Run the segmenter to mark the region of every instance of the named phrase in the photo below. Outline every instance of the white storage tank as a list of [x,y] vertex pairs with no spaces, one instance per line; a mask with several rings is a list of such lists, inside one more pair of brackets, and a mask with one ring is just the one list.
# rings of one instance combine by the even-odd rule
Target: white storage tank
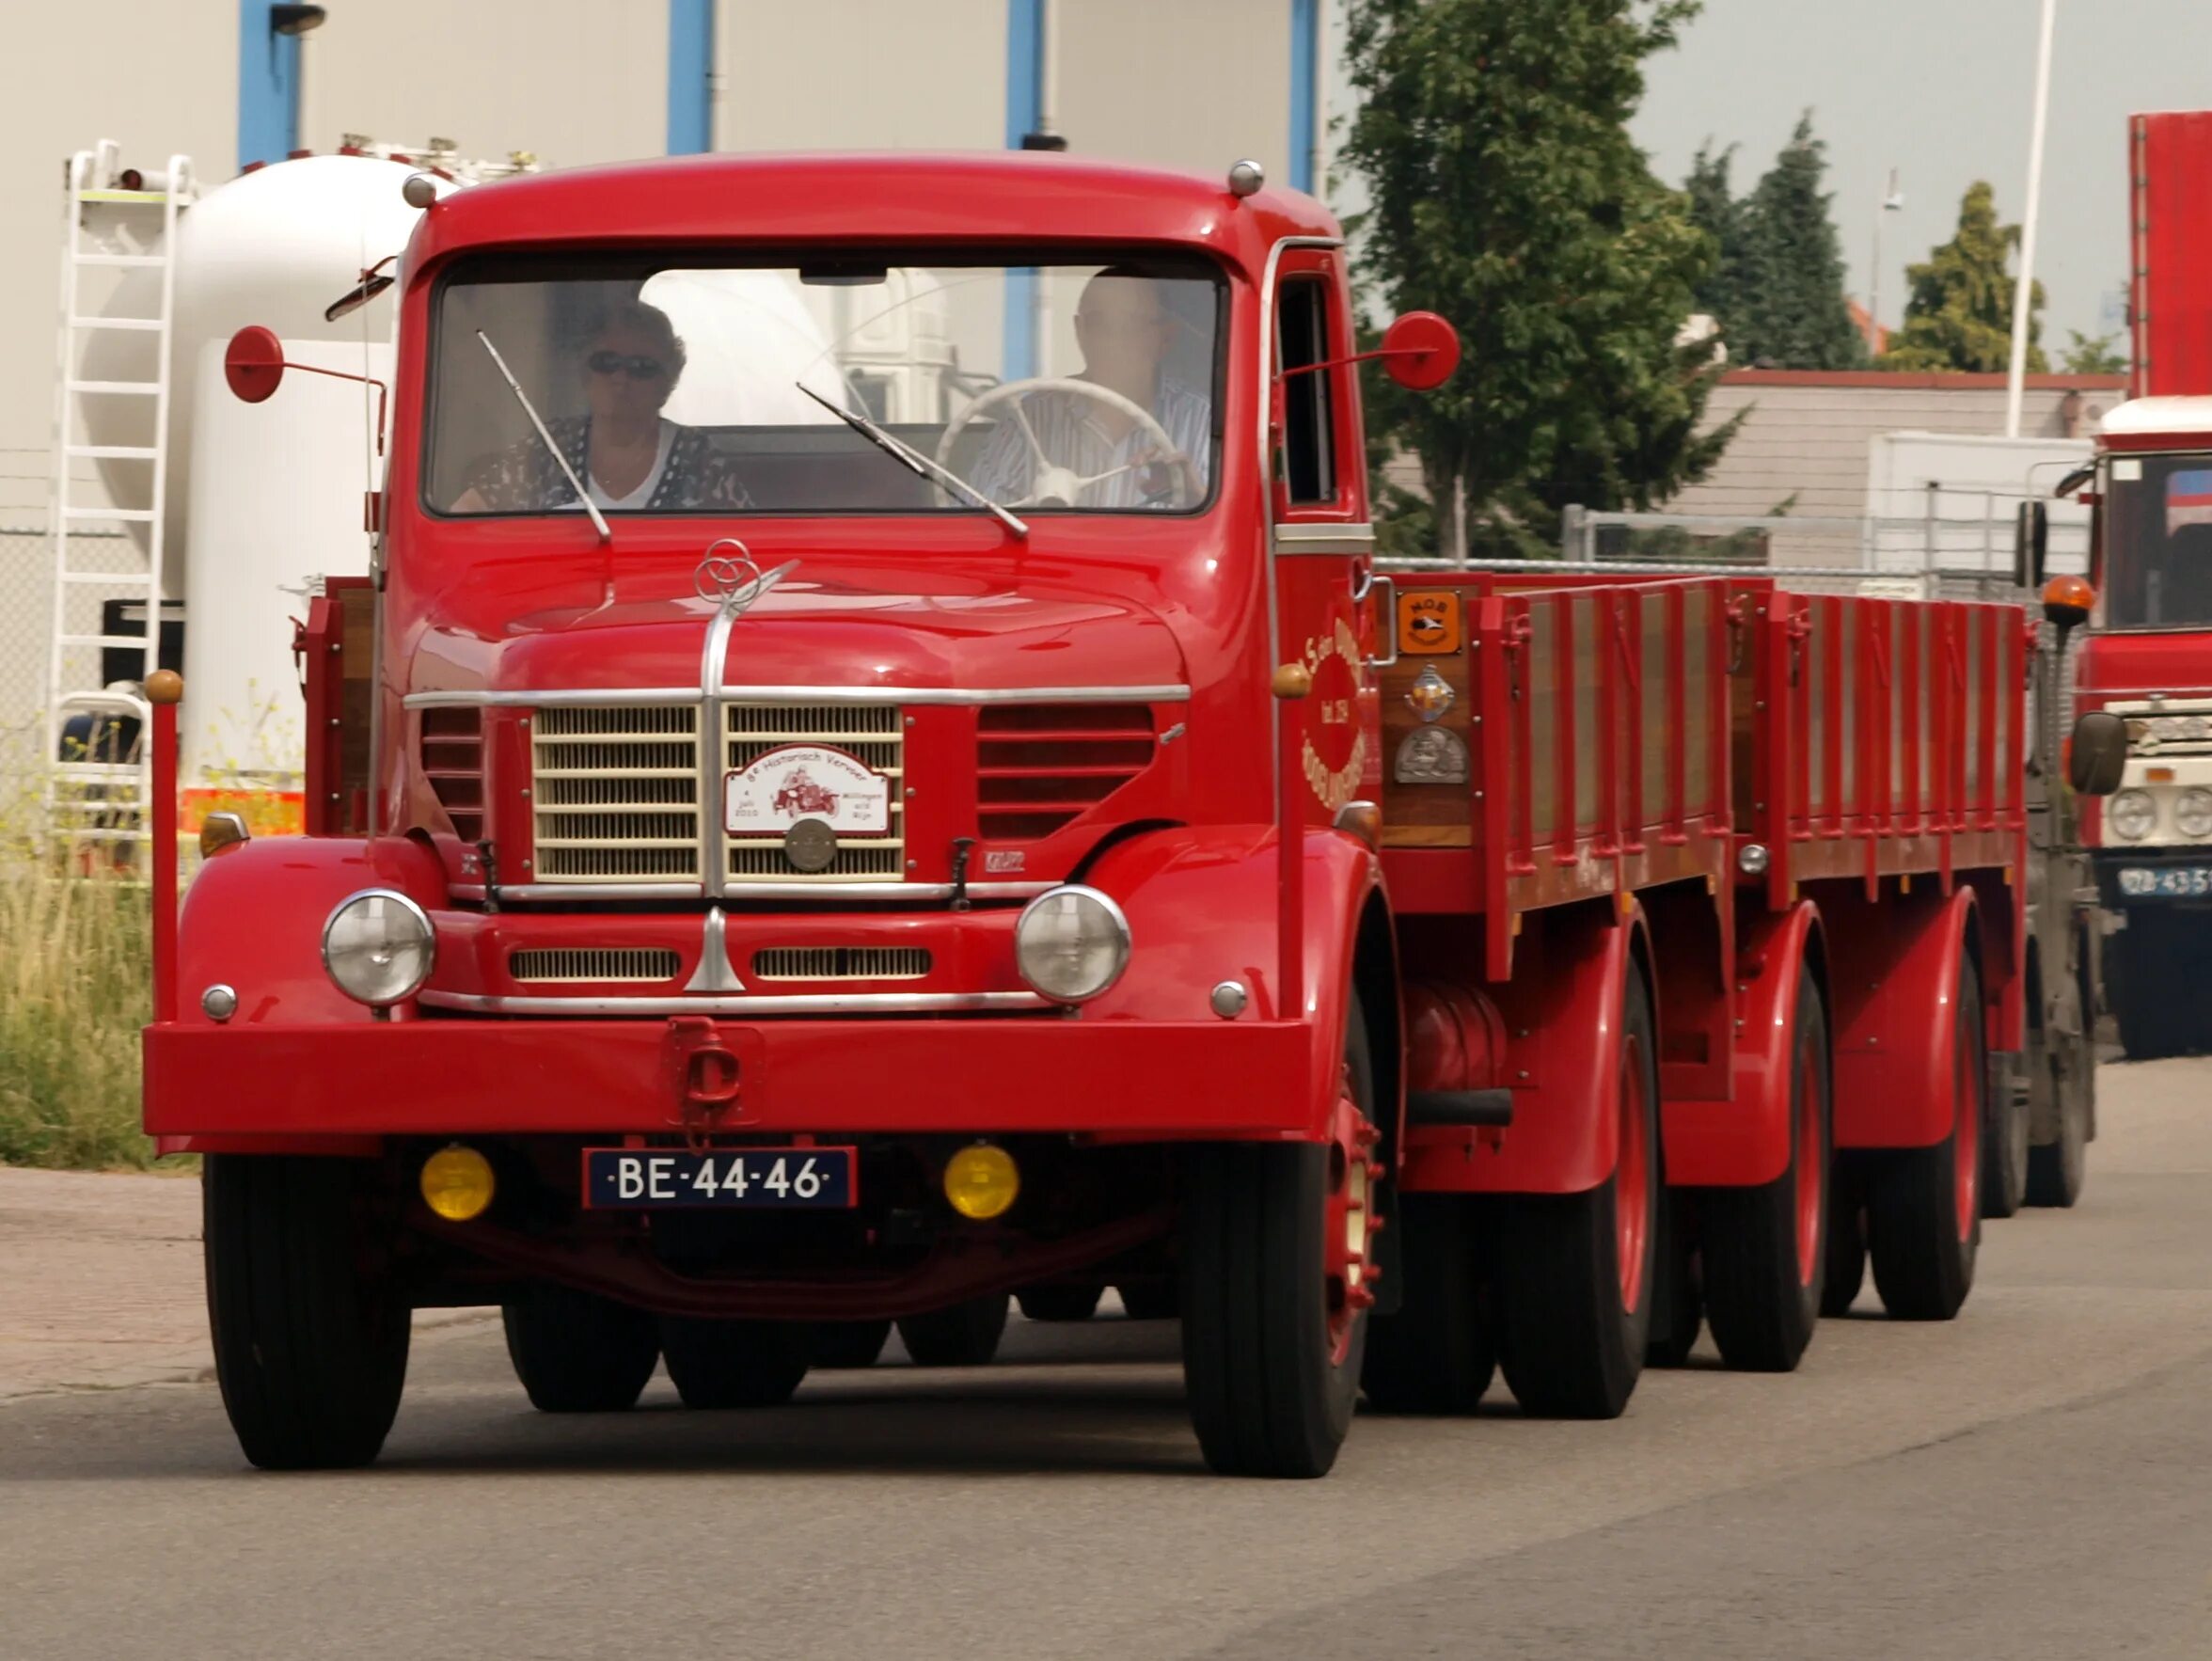
[[[211,192],[181,214],[177,229],[164,557],[165,593],[186,603],[182,782],[186,790],[296,791],[304,753],[303,709],[290,651],[290,618],[303,616],[311,577],[366,573],[370,544],[363,527],[363,492],[381,483],[382,463],[374,451],[374,390],[317,375],[290,375],[275,399],[256,407],[232,401],[221,377],[222,350],[237,328],[261,324],[282,339],[288,357],[347,372],[389,376],[396,292],[332,323],[323,314],[371,265],[403,249],[418,215],[400,193],[414,166],[370,156],[303,157],[249,171]],[[110,330],[91,338],[80,373],[92,380],[153,379],[155,336]],[[95,445],[143,446],[152,442],[150,400],[97,397],[87,401],[87,435]],[[116,315],[158,314],[158,269],[131,270],[108,302]],[[145,501],[149,462],[104,460],[100,464],[116,501]]]

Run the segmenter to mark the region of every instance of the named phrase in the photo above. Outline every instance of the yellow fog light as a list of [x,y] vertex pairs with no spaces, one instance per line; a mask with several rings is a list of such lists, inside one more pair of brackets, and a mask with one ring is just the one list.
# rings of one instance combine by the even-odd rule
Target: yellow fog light
[[490,1206],[496,1191],[495,1175],[487,1159],[474,1148],[457,1145],[445,1147],[430,1157],[422,1166],[419,1181],[421,1195],[435,1214],[450,1222],[467,1222],[479,1216]]
[[962,1148],[947,1162],[943,1176],[943,1191],[950,1205],[965,1218],[981,1221],[999,1217],[1012,1205],[1019,1190],[1019,1176],[1014,1160],[1004,1149],[991,1144],[978,1144]]

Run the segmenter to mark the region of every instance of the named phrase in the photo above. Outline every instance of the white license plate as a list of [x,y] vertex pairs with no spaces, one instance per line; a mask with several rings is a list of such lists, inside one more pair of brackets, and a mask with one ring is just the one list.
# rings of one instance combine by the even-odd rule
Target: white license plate
[[2117,873],[2117,885],[2120,894],[2126,897],[2212,897],[2212,867],[2203,866],[2180,867],[2123,867]]

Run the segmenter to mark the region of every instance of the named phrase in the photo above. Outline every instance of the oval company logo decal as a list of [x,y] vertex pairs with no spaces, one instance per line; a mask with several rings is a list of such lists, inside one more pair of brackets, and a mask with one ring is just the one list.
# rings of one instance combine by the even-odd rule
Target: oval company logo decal
[[725,830],[734,835],[781,835],[800,819],[819,819],[841,834],[883,834],[890,830],[890,781],[846,752],[820,745],[789,745],[766,751],[743,768],[725,775]]

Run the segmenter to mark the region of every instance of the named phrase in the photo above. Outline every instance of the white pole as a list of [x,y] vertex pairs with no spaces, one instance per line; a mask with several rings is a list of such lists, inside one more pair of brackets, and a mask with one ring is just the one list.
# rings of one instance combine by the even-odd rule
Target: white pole
[[2039,202],[2055,21],[2056,0],[2043,0],[2022,242],[2014,307],[2008,393],[2006,436],[2017,438],[2020,435]]

